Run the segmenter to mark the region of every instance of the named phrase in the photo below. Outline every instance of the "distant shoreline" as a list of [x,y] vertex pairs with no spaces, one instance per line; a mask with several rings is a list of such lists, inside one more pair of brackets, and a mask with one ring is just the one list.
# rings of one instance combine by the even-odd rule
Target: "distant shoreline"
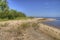
[[47,21],[56,21],[58,19],[50,18],[37,18],[37,20],[41,20],[46,22]]

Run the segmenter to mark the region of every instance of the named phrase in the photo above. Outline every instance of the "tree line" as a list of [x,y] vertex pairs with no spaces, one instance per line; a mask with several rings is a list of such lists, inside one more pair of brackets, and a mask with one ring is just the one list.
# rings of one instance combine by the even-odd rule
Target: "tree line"
[[14,19],[20,17],[26,17],[26,15],[24,13],[20,12],[17,11],[12,9],[10,10],[9,6],[8,8],[8,4],[7,0],[0,0],[0,19]]

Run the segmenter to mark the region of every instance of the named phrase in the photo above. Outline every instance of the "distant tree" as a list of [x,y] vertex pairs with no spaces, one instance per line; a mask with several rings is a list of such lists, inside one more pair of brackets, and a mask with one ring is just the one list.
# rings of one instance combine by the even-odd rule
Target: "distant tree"
[[8,15],[7,15],[9,19],[12,18],[10,19],[14,19],[18,17],[26,17],[26,15],[24,13],[20,12],[17,11],[12,9],[12,10],[9,11]]

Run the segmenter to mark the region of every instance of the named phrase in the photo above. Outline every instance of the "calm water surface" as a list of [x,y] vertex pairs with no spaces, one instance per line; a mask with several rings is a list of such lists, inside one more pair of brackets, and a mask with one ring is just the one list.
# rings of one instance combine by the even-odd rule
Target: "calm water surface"
[[52,26],[53,26],[60,29],[60,18],[54,18],[58,20],[50,22],[44,22],[44,23],[49,25]]

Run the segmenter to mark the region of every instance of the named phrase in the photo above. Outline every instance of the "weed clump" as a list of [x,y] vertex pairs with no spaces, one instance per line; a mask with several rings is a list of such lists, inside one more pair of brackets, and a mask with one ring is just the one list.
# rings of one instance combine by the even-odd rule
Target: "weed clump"
[[21,29],[25,29],[24,30],[29,27],[31,26],[30,23],[31,22],[27,22],[22,24],[21,25]]
[[32,27],[36,30],[38,27],[39,29],[39,27],[38,23],[32,23]]

